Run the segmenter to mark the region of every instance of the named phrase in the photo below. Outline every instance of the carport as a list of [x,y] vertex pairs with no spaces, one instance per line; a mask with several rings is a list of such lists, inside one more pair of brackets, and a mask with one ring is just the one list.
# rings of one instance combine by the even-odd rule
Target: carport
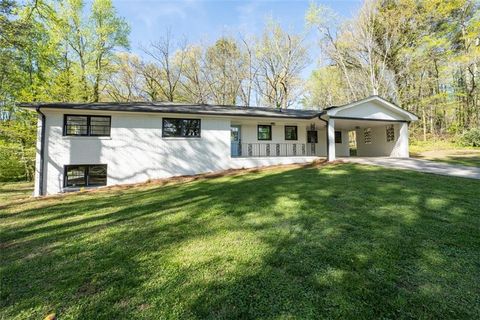
[[[419,120],[417,116],[378,96],[371,96],[371,97],[345,105],[326,108],[320,117],[327,122],[327,141],[328,161],[332,161],[336,159],[337,155],[348,156],[348,150],[343,150],[345,145],[341,143],[344,138],[348,139],[349,132],[354,131],[357,149],[357,155],[364,157],[394,157],[405,158],[409,157],[408,136],[409,138],[408,128],[410,122]],[[342,146],[342,150],[336,150],[336,146]]]

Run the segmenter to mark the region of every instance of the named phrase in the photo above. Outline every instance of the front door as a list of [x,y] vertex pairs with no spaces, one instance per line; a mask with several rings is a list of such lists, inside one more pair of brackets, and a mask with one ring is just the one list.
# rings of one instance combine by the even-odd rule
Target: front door
[[315,156],[316,154],[316,145],[318,142],[318,132],[315,130],[311,130],[307,131],[307,142],[308,146],[307,153],[309,156]]
[[318,143],[318,134],[316,130],[310,130],[308,131],[307,132],[307,142],[310,143]]
[[237,125],[232,125],[231,128],[231,155],[232,157],[236,157],[241,156],[241,126]]

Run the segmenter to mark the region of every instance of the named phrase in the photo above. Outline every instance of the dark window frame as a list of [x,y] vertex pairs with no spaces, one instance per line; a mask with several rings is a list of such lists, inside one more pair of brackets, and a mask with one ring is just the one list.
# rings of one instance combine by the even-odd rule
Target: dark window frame
[[[106,164],[72,164],[68,165],[64,165],[64,169],[63,186],[65,188],[76,188],[93,187],[97,187],[106,186],[108,183],[108,165]],[[86,167],[83,178],[85,183],[82,185],[76,186],[68,185],[68,169],[74,168],[77,167]],[[105,166],[105,184],[93,184],[93,185],[89,183],[90,177],[90,168],[96,166]]]
[[[284,139],[288,141],[298,141],[298,126],[294,125],[285,125],[284,128]],[[290,128],[294,128],[295,135],[295,139],[287,138],[287,129],[289,129]]]
[[[257,125],[257,140],[260,141],[271,141],[272,139],[272,125]],[[268,127],[269,129],[269,137],[265,139],[260,139],[260,131],[259,131],[261,127]]]
[[[94,115],[74,114],[64,114],[63,125],[63,136],[78,136],[85,137],[89,136],[94,137],[110,137],[111,135],[111,116],[107,115]],[[87,119],[87,133],[85,134],[69,134],[67,128],[67,118],[69,117],[86,117]],[[98,117],[99,118],[109,118],[108,134],[92,134],[91,131],[91,120],[92,116],[94,118]]]
[[[202,127],[201,123],[201,119],[195,118],[174,118],[168,117],[170,118],[162,118],[162,138],[201,138],[201,127]],[[164,131],[165,125],[165,121],[169,121],[167,120],[180,120],[185,121],[183,120],[198,121],[199,128],[198,129],[198,135],[165,135],[165,129]]]
[[335,138],[334,136],[335,140],[336,145],[337,144],[341,144],[343,143],[342,136],[342,131],[338,131],[338,130],[334,132]]

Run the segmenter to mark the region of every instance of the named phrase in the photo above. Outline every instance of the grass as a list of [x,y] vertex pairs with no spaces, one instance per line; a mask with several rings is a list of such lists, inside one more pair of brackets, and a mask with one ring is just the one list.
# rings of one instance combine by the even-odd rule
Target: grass
[[420,140],[414,139],[416,138],[411,138],[409,147],[410,153],[415,154],[419,154],[425,152],[443,150],[453,150],[470,149],[468,148],[462,147],[450,140],[446,139],[436,139],[433,137],[429,137],[426,141]]
[[421,157],[421,158],[433,161],[437,161],[442,162],[459,165],[476,167],[480,167],[480,150],[479,152],[472,154],[457,154],[438,157]]
[[411,155],[417,158],[448,163],[452,164],[477,167],[480,167],[480,148],[468,147],[461,147],[451,142],[443,140],[436,141],[414,141],[410,146]]
[[[188,182],[115,189],[34,200],[29,198],[1,201],[0,206],[1,283],[0,298],[0,319],[40,319],[54,311],[60,319],[157,319],[260,318],[264,319],[315,318],[398,319],[477,318],[480,313],[480,216],[479,181],[350,164],[339,164],[322,167],[284,168]],[[2,192],[13,192],[18,185],[2,185]]]
[[3,203],[9,202],[9,203],[19,199],[23,199],[27,197],[32,195],[33,191],[33,183],[29,182],[0,182],[0,208]]

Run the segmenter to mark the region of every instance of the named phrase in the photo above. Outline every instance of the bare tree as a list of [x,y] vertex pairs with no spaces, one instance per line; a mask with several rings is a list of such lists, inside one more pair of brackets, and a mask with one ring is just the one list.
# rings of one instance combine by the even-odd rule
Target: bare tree
[[186,41],[174,42],[170,28],[159,41],[151,43],[150,48],[142,50],[153,59],[153,63],[157,68],[153,68],[150,64],[145,64],[143,72],[146,78],[157,85],[161,93],[166,99],[168,101],[172,102],[176,100],[176,96],[184,66],[185,60]]
[[204,76],[205,72],[203,64],[203,60],[204,49],[201,47],[192,45],[186,49],[185,54],[184,66],[181,80],[182,98],[186,101],[192,103],[209,103],[209,92]]
[[251,105],[255,87],[255,80],[258,74],[259,69],[258,64],[256,59],[255,48],[255,42],[254,38],[249,41],[242,37],[241,41],[243,45],[243,53],[245,68],[245,73],[243,77],[242,82],[240,87],[239,98],[242,104],[247,106]]
[[356,19],[339,24],[337,15],[330,8],[312,5],[309,10],[307,17],[309,24],[315,26],[320,34],[322,51],[326,56],[328,62],[337,66],[341,71],[348,90],[348,100],[355,100],[370,95],[380,95],[392,98],[395,94],[395,77],[388,66],[388,59],[391,55],[392,45],[396,36],[397,29],[389,28],[379,35],[378,30],[380,22],[377,13],[379,0],[366,0]]
[[279,108],[287,108],[293,104],[300,96],[301,82],[301,72],[309,64],[309,58],[307,50],[303,43],[302,36],[290,34],[281,29],[278,23],[271,21],[267,26],[260,42],[257,47],[257,55],[259,67],[256,79],[256,88],[264,103],[269,106]]
[[116,69],[109,80],[105,89],[106,94],[114,100],[119,102],[128,101],[136,101],[143,100],[142,93],[144,85],[141,74],[138,68],[140,64],[140,59],[136,56],[126,53],[122,53],[118,55]]
[[246,66],[244,63],[243,54],[235,40],[228,38],[221,38],[216,41],[214,45],[207,48],[204,58],[204,66],[205,70],[204,77],[209,89],[213,103],[225,105],[235,105],[241,89],[241,85],[246,72]]

